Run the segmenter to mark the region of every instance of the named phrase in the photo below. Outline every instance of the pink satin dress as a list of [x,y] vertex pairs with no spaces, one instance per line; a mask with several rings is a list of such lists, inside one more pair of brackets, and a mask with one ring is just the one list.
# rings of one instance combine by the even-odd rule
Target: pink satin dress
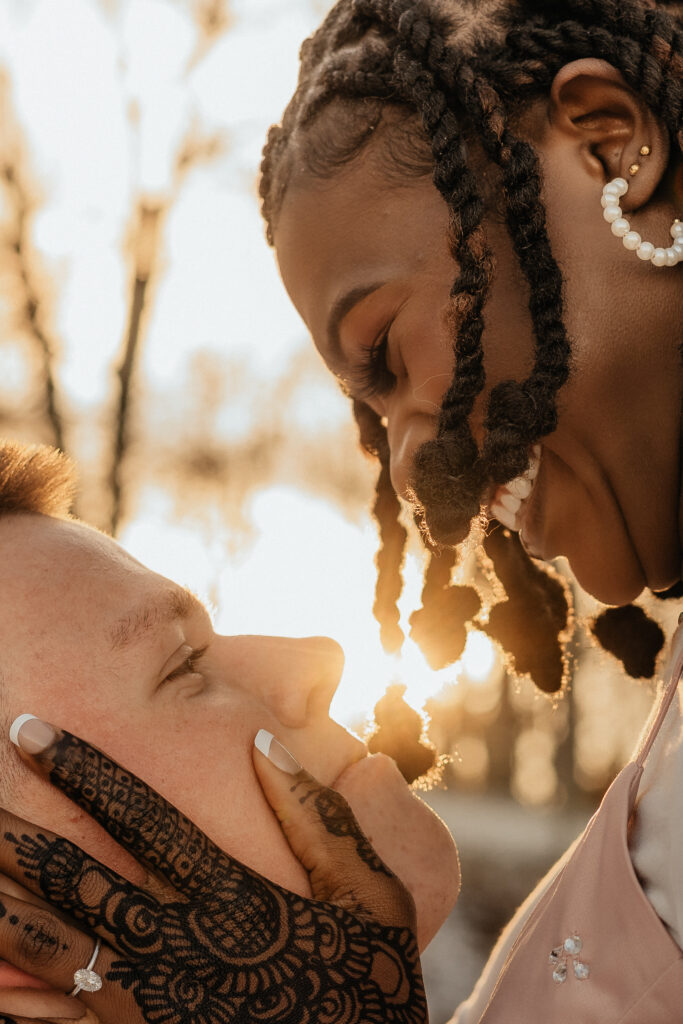
[[667,931],[643,892],[633,867],[628,847],[628,834],[645,762],[673,699],[683,671],[683,627],[679,626],[673,641],[666,686],[656,714],[635,759],[620,772],[564,864],[529,915],[511,947],[481,1016],[478,1024],[652,1024],[683,1022],[683,952]]

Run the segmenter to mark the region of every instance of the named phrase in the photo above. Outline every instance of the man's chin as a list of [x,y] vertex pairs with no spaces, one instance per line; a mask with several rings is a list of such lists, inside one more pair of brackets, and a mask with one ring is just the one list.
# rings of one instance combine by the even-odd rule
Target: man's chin
[[442,820],[408,788],[394,761],[385,755],[375,754],[354,763],[339,776],[334,786],[348,801],[361,827],[380,857],[401,880],[414,898],[417,910],[419,947],[422,952],[447,918],[457,899],[460,885],[460,871],[457,850],[453,838]]

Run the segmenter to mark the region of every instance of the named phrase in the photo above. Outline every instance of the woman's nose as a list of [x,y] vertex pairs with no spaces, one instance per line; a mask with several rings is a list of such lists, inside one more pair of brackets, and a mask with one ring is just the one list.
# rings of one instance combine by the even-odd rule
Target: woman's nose
[[291,638],[259,636],[231,637],[233,668],[235,654],[241,665],[239,684],[260,697],[272,713],[286,726],[292,728],[302,727],[314,718],[327,716],[330,703],[339,683],[344,665],[344,654],[340,645],[328,637]]
[[397,494],[407,499],[413,474],[413,466],[415,453],[421,444],[433,438],[436,434],[435,417],[419,411],[407,416],[401,414],[401,410],[389,410],[387,417],[387,435],[390,452],[390,472],[392,484]]

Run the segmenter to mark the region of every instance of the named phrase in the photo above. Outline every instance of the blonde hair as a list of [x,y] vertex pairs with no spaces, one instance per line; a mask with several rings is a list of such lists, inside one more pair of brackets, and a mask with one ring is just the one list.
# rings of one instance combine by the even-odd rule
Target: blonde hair
[[71,459],[58,449],[43,445],[31,445],[9,440],[0,440],[0,516],[19,513],[36,513],[63,519],[69,518],[76,485],[76,469]]

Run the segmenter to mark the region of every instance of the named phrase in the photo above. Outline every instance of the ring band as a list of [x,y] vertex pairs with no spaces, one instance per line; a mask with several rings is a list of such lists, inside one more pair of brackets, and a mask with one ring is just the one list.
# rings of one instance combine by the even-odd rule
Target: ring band
[[99,937],[96,940],[95,948],[88,964],[85,968],[78,969],[74,974],[74,981],[75,987],[69,994],[70,998],[77,996],[79,992],[84,991],[92,993],[98,991],[102,988],[102,979],[100,975],[92,969],[100,952],[101,944]]

